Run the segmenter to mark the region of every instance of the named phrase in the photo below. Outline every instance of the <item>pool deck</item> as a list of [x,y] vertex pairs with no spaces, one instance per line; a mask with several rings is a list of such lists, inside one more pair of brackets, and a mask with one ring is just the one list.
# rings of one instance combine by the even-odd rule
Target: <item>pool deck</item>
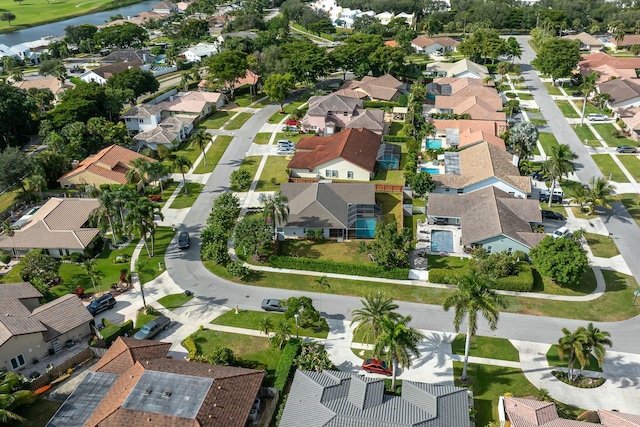
[[447,252],[447,255],[465,257],[470,257],[469,254],[464,253],[461,243],[461,231],[458,226],[450,225],[444,225],[428,224],[428,222],[420,222],[418,225],[416,251],[427,254],[440,254],[442,251],[432,251],[431,246],[431,231],[436,230],[450,231],[453,235],[453,252]]

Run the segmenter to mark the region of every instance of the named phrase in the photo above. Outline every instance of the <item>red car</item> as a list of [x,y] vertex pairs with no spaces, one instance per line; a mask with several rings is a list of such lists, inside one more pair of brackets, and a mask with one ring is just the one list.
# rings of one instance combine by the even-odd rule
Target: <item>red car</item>
[[288,120],[284,123],[288,126],[295,126],[293,127],[300,125],[300,121],[296,120]]
[[375,359],[368,359],[363,362],[362,367],[363,370],[368,373],[376,373],[385,375],[390,376],[392,375],[392,370],[388,366],[386,362]]

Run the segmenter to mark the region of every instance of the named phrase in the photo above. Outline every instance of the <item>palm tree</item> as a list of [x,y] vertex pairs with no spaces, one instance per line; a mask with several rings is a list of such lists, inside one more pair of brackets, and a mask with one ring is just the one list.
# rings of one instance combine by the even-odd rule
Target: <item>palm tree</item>
[[280,349],[282,349],[286,343],[290,338],[292,333],[291,326],[286,319],[281,319],[276,326],[274,333],[275,333],[272,339],[272,343]]
[[273,330],[273,324],[271,320],[268,316],[263,316],[258,322],[258,329],[267,336],[268,336],[271,330]]
[[607,93],[598,93],[598,94],[594,96],[593,100],[596,107],[602,110],[606,104],[611,98],[611,95]]
[[586,352],[594,356],[598,363],[598,367],[602,367],[606,351],[604,345],[611,347],[612,343],[609,332],[603,331],[593,325],[593,323],[589,323],[585,331],[587,338],[587,345],[583,346]]
[[192,162],[187,156],[182,155],[176,157],[173,161],[173,170],[178,172],[182,174],[185,194],[188,194],[188,190],[185,177],[185,173],[192,167]]
[[493,290],[488,287],[493,280],[474,269],[454,280],[457,287],[456,293],[446,299],[443,305],[444,310],[447,311],[453,307],[455,311],[454,322],[455,331],[458,332],[463,321],[466,315],[468,319],[465,347],[464,365],[461,380],[466,381],[468,377],[467,374],[468,360],[471,340],[472,336],[476,334],[478,325],[478,314],[481,314],[488,322],[491,330],[495,330],[499,319],[499,310],[506,307],[506,303],[503,298]]
[[376,341],[378,336],[382,319],[387,318],[396,319],[401,316],[393,311],[400,307],[393,302],[393,298],[388,298],[385,294],[379,292],[370,294],[360,301],[364,308],[352,310],[352,324],[359,323],[354,332],[358,333],[362,331],[365,342],[372,331],[374,341]]
[[[568,144],[558,144],[560,145],[551,147],[549,151],[549,158],[543,163],[543,169],[551,178],[551,183],[550,194],[552,194],[558,180],[562,177],[575,170],[572,160],[576,160],[577,156],[570,148]],[[552,202],[552,197],[549,197],[548,207],[550,207]]]
[[142,183],[142,190],[144,194],[145,188],[145,183],[147,182],[151,163],[150,161],[141,157],[139,157],[134,159],[129,162],[130,168],[125,175],[127,182],[133,184],[137,184]]
[[563,361],[567,353],[569,353],[568,364],[568,377],[572,382],[574,379],[574,370],[573,366],[576,359],[578,360],[582,368],[587,364],[587,354],[584,347],[589,345],[589,340],[586,329],[583,327],[579,327],[573,332],[572,332],[566,328],[562,328],[564,336],[559,339],[558,344],[558,354],[560,359]]
[[490,76],[486,76],[483,80],[483,85],[486,86],[487,86],[494,81],[494,78]]
[[597,178],[593,176],[590,181],[590,185],[586,195],[586,200],[589,204],[588,211],[588,216],[594,211],[596,206],[603,207],[607,209],[611,209],[609,202],[614,196],[615,192],[614,188],[606,178],[602,177]]
[[104,273],[96,269],[96,263],[94,259],[90,259],[83,262],[83,267],[85,271],[91,280],[94,290],[94,292],[97,292],[96,283],[100,284],[100,282],[104,277]]
[[[158,205],[144,197],[140,197],[135,201],[130,201],[125,204],[128,211],[125,217],[125,228],[128,233],[136,232],[143,241],[149,257],[153,257],[153,251],[155,228],[155,216],[158,215],[163,218],[162,214]],[[152,249],[150,252],[147,242],[147,235],[150,235],[152,245]]]
[[211,135],[201,128],[200,130],[192,136],[192,140],[193,144],[197,146],[201,151],[203,155],[203,159],[205,166],[207,165],[206,158],[205,149],[207,145],[211,140]]
[[411,320],[411,316],[402,317],[402,316],[393,317],[385,316],[380,323],[380,334],[374,343],[373,356],[379,359],[385,357],[391,361],[392,367],[392,391],[395,391],[397,366],[399,365],[403,368],[407,368],[411,366],[411,356],[419,357],[420,353],[417,348],[417,345],[425,336],[418,330],[407,325]]
[[191,76],[189,72],[183,72],[182,74],[181,81],[181,85],[184,91],[187,91],[190,82],[190,78]]
[[586,109],[587,102],[589,97],[591,93],[595,91],[597,87],[597,83],[599,76],[598,72],[594,72],[586,77],[585,76],[582,84],[581,91],[583,95],[583,106],[582,110],[580,126],[583,126]]
[[275,230],[278,222],[283,223],[287,221],[289,210],[287,197],[278,191],[278,192],[272,195],[267,195],[261,198],[261,202],[263,206],[263,217],[266,222],[271,224],[274,238],[276,238]]
[[314,282],[319,286],[322,288],[330,289],[330,284],[327,278],[327,276],[322,276],[317,278],[316,278]]
[[148,172],[152,181],[158,181],[160,188],[162,194],[164,190],[163,187],[163,179],[170,171],[170,167],[161,162],[154,162],[150,163]]
[[13,228],[9,219],[7,219],[1,223],[1,231],[8,236],[12,238],[13,255],[17,256],[17,252],[15,248],[15,243],[14,238],[15,232]]
[[548,390],[544,388],[540,388],[542,389],[538,389],[534,395],[538,401],[547,402],[552,402],[553,400]]
[[129,186],[122,185],[113,190],[113,205],[117,208],[119,212],[119,217],[120,219],[119,226],[124,229],[125,219],[125,206],[128,202],[137,200],[138,196],[137,189],[133,188]]
[[47,186],[47,182],[46,178],[39,173],[36,173],[27,178],[27,185],[30,190],[38,192],[40,197],[42,198],[42,189]]
[[7,372],[2,374],[0,382],[0,423],[12,424],[9,421],[22,422],[26,420],[15,412],[18,407],[32,403],[38,397],[29,390],[23,390],[19,389],[20,378],[18,374],[11,372]]

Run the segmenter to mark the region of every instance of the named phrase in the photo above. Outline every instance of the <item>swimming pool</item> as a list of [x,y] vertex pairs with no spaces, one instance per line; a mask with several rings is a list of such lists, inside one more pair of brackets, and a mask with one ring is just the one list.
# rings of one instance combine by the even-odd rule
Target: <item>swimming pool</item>
[[431,230],[431,252],[453,252],[453,232],[444,230]]
[[376,226],[377,222],[375,218],[357,218],[356,221],[356,238],[373,238],[374,236]]
[[442,148],[443,144],[441,139],[427,138],[426,137],[425,145],[426,149],[438,149]]
[[440,170],[438,168],[434,168],[422,167],[420,169],[421,172],[427,172],[432,175],[438,175],[440,174]]

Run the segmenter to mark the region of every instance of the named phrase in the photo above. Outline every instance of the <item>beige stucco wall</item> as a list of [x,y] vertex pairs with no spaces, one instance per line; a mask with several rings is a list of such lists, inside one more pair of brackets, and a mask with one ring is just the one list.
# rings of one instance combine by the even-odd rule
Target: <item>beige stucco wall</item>
[[24,335],[14,336],[11,338],[0,347],[0,365],[5,366],[7,370],[12,370],[10,360],[20,354],[23,354],[27,366],[31,364],[34,357],[40,359],[48,354],[49,345],[44,342],[41,333],[33,333]]
[[84,171],[69,177],[59,180],[62,189],[71,185],[85,185],[90,184],[98,188],[103,184],[117,184],[117,182],[101,176],[92,173],[87,171]]
[[[292,169],[292,174],[294,177],[307,178],[317,178],[319,174],[324,179],[344,180],[363,181],[370,181],[370,173],[367,171],[353,164],[342,159],[335,159],[318,166],[311,172],[307,169]],[[326,169],[338,171],[338,177],[330,176],[326,176]],[[347,171],[353,171],[353,178],[347,178]]]
[[[89,324],[90,323],[86,323],[86,324],[79,326],[64,334],[57,337],[59,341],[61,346],[64,346],[67,340],[72,340],[77,341],[81,339],[90,335],[91,331]],[[50,341],[48,344],[50,345]]]

